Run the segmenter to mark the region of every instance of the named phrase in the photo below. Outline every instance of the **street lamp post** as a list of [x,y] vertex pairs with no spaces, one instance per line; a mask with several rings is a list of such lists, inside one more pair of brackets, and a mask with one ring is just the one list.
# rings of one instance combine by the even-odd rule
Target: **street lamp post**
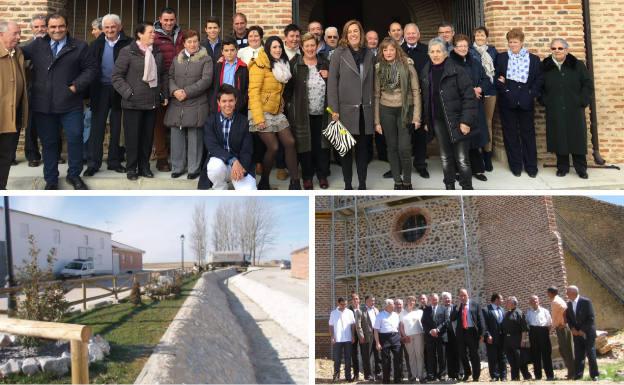
[[181,236],[180,234],[181,244],[181,259],[182,275],[184,272],[184,241],[185,237],[183,233]]

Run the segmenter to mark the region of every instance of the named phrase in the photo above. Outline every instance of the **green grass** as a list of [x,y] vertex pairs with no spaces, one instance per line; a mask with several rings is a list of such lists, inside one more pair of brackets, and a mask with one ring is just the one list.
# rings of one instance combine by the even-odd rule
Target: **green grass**
[[[100,334],[111,344],[111,353],[105,360],[90,365],[90,383],[133,383],[157,344],[194,286],[196,278],[186,280],[182,289],[181,296],[176,299],[157,302],[146,301],[142,306],[137,307],[127,302],[100,308],[84,313],[66,318],[64,322],[91,326],[94,335]],[[65,376],[60,378],[42,374],[30,377],[16,376],[0,379],[0,383],[71,383],[71,377],[69,373]]]
[[[624,360],[619,360],[618,362],[610,364],[603,365],[599,365],[599,370],[601,374],[600,379],[610,380],[616,382],[624,382]],[[591,380],[588,376],[585,380]]]

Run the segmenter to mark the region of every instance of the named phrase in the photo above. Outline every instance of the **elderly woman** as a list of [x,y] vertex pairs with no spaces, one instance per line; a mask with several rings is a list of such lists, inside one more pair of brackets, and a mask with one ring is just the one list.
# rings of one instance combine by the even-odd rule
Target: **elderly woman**
[[150,169],[149,160],[152,148],[154,128],[156,116],[156,108],[161,104],[165,107],[168,103],[167,95],[168,81],[167,72],[164,67],[162,53],[153,45],[155,36],[154,27],[149,23],[139,23],[135,28],[135,41],[122,49],[116,61],[112,76],[113,87],[122,97],[122,105],[124,121],[124,133],[126,149],[126,159],[127,179],[132,180],[137,180],[139,176],[150,178],[154,176]]
[[547,150],[557,155],[557,176],[564,177],[569,171],[569,158],[571,154],[574,167],[579,177],[584,179],[588,179],[586,158],[587,150],[587,132],[585,110],[589,103],[593,90],[593,83],[585,64],[569,52],[569,46],[566,40],[558,38],[551,42],[552,55],[544,59],[542,63],[542,69],[544,76],[543,92],[540,101],[546,108],[546,124]]
[[296,140],[296,145],[303,176],[303,189],[308,190],[313,190],[313,177],[316,173],[321,189],[327,189],[329,185],[327,178],[329,171],[329,144],[322,134],[322,130],[327,124],[325,110],[327,104],[326,99],[326,86],[329,63],[322,54],[317,54],[318,43],[314,35],[310,33],[305,33],[301,40],[303,56],[297,55],[290,61],[292,76],[287,89],[290,96],[285,98],[289,101],[289,116]]
[[263,29],[259,26],[251,26],[248,30],[248,45],[243,48],[239,50],[237,56],[247,65],[249,65],[250,61],[258,57],[258,53],[262,47],[262,41],[264,34]]
[[387,152],[394,181],[394,190],[412,190],[411,177],[412,172],[411,147],[411,141],[412,131],[420,128],[421,102],[419,80],[413,62],[404,52],[395,40],[391,38],[385,38],[379,47],[378,62],[375,66],[375,131],[380,135],[384,135],[387,146]]
[[511,376],[511,381],[519,381],[520,371],[521,371],[525,380],[531,378],[526,361],[522,357],[522,350],[525,346],[523,340],[528,340],[528,325],[524,315],[521,310],[517,308],[518,300],[513,296],[506,299],[506,312],[503,318],[502,325],[502,329],[504,337],[504,348],[506,356],[510,366]]
[[203,137],[202,128],[208,116],[209,110],[209,103],[207,91],[211,84],[213,73],[213,62],[206,49],[200,45],[198,32],[193,30],[188,30],[183,35],[184,48],[173,61],[169,71],[169,90],[171,98],[171,102],[164,119],[165,125],[171,128],[171,150],[172,178],[179,178],[188,170],[187,179],[196,179],[200,174],[203,145]]
[[278,149],[279,141],[284,146],[286,163],[291,177],[289,190],[301,190],[298,174],[297,157],[295,146],[295,141],[292,133],[289,128],[289,123],[283,112],[284,104],[282,96],[286,85],[292,76],[282,40],[276,36],[270,36],[258,54],[258,57],[250,62],[249,71],[250,75],[249,88],[249,109],[250,131],[257,132],[266,148],[262,165],[262,175],[257,189],[264,190],[270,190],[269,178]]
[[492,136],[493,118],[497,100],[496,89],[494,85],[495,67],[497,60],[498,52],[494,46],[488,44],[489,32],[486,27],[480,26],[473,31],[473,43],[471,50],[478,58],[484,70],[488,80],[491,86],[483,90],[482,97],[489,139],[487,143],[483,148],[482,154],[484,162],[484,169],[489,172],[493,171],[492,158]]
[[444,183],[447,190],[455,190],[456,171],[458,172],[460,184],[464,190],[472,190],[472,174],[469,155],[472,128],[475,124],[477,112],[477,106],[472,81],[464,69],[452,60],[448,60],[448,53],[445,41],[440,38],[434,38],[429,42],[428,51],[431,61],[425,65],[420,75],[424,104],[424,115],[428,127],[432,128],[439,143],[440,153],[444,176]]
[[507,52],[499,54],[496,66],[496,85],[498,92],[498,102],[503,131],[503,137],[509,165],[513,175],[519,177],[524,169],[530,177],[535,178],[538,172],[534,117],[534,99],[540,96],[543,82],[540,59],[536,55],[532,54],[524,47],[524,33],[519,29],[512,29],[506,35],[509,48]]
[[477,104],[477,117],[474,128],[471,129],[478,132],[471,138],[470,161],[472,173],[475,178],[481,181],[487,181],[487,177],[484,174],[485,170],[484,161],[482,150],[490,141],[486,120],[484,105],[484,94],[492,92],[493,86],[489,81],[479,59],[470,50],[470,40],[468,36],[463,34],[456,34],[453,39],[453,49],[450,53],[450,57],[459,65],[462,66],[471,78]]
[[356,144],[341,160],[345,190],[352,190],[352,173],[353,151],[356,155],[356,162],[359,184],[358,189],[366,191],[366,184],[368,161],[369,156],[368,149],[373,133],[374,56],[372,52],[366,47],[363,28],[358,20],[350,20],[345,23],[339,45],[335,50],[331,58],[328,83],[328,105],[333,110],[332,119],[341,121],[356,140]]

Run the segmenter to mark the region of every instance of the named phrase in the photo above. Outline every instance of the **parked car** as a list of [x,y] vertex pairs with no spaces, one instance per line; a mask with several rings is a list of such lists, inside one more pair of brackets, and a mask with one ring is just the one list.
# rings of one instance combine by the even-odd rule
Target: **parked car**
[[89,277],[95,275],[95,270],[92,261],[76,259],[66,264],[59,274],[62,278],[66,278]]
[[280,264],[280,269],[291,269],[291,261],[286,260],[282,260]]

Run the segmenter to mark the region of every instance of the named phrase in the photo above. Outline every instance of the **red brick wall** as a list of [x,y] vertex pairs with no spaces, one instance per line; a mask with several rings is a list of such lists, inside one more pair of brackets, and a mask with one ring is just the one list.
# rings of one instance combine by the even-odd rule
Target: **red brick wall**
[[308,280],[309,276],[309,251],[307,247],[305,249],[294,252],[291,255],[291,276],[295,278],[301,279]]
[[138,271],[142,270],[143,266],[142,259],[142,254],[138,252],[134,252],[123,250],[115,250],[119,255],[119,268],[121,273],[125,273],[127,271]]
[[243,12],[247,17],[248,25],[252,25],[256,24],[262,26],[264,30],[265,37],[276,35],[282,36],[284,27],[292,22],[293,13],[292,12],[292,0],[236,0],[236,12]]

